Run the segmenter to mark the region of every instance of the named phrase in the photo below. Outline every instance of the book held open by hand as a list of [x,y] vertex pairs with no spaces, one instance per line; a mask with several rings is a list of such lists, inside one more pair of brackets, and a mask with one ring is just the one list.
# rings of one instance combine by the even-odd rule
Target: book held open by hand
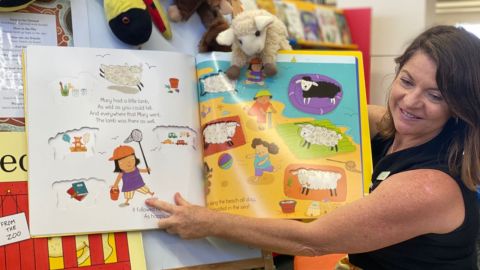
[[277,61],[278,73],[275,77],[264,77],[261,60],[253,59],[237,81],[230,81],[224,73],[230,65],[230,54],[216,53],[194,56],[173,52],[32,46],[24,50],[25,117],[28,140],[30,229],[33,236],[61,235],[151,229],[156,228],[157,219],[166,214],[147,207],[143,202],[152,196],[172,203],[174,193],[179,192],[189,201],[216,210],[251,216],[281,218],[314,218],[362,196],[371,168],[366,102],[361,57],[359,52],[286,51],[280,54]]

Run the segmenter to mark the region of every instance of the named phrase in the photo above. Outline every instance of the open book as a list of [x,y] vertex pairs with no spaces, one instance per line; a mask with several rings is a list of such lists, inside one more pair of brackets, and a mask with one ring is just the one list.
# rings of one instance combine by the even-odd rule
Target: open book
[[274,77],[263,77],[261,61],[253,59],[237,81],[229,81],[224,72],[230,65],[230,55],[217,53],[194,56],[173,52],[32,46],[24,50],[25,112],[28,141],[30,229],[32,236],[58,235],[157,228],[156,221],[165,214],[145,207],[145,198],[155,197],[172,202],[174,192],[181,192],[187,200],[216,210],[251,216],[282,218],[312,218],[362,196],[371,167],[365,92],[361,56],[359,52],[332,52],[290,51],[281,53],[278,58],[278,74]]

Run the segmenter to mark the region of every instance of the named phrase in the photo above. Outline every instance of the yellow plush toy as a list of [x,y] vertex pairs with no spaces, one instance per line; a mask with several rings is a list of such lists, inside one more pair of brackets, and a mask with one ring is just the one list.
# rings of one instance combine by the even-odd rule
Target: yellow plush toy
[[0,0],[0,12],[9,12],[18,10],[26,8],[29,5],[36,0]]
[[170,39],[172,36],[169,23],[165,15],[163,8],[157,0],[104,0],[104,9],[107,20],[112,31],[117,38],[126,43],[132,45],[139,45],[149,40],[152,31],[152,20],[165,38]]

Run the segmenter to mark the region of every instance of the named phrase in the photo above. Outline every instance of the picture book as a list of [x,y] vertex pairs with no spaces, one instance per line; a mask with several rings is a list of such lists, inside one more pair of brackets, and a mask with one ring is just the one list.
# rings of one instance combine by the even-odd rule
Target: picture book
[[[146,269],[146,265],[142,242],[142,236],[140,232],[95,234],[78,236],[69,236],[28,239],[0,246],[0,269],[36,270],[67,269],[73,270],[78,269],[88,270],[99,269],[111,270],[118,269]],[[28,206],[27,175],[26,148],[26,136],[24,132],[0,132],[0,146],[3,163],[0,173],[0,218],[8,218],[16,214],[22,213],[28,220],[29,212]],[[14,228],[9,233],[11,238],[26,232],[19,231]]]
[[154,229],[158,219],[166,214],[144,205],[145,198],[155,197],[172,202],[174,192],[180,192],[190,201],[216,210],[251,216],[282,218],[311,218],[363,196],[363,190],[370,173],[370,151],[361,55],[357,52],[285,51],[278,56],[278,75],[265,78],[261,60],[253,58],[237,81],[230,81],[224,72],[230,66],[230,54],[214,53],[195,56],[175,52],[30,46],[24,52],[25,115],[28,141],[30,228],[32,236],[58,235]]

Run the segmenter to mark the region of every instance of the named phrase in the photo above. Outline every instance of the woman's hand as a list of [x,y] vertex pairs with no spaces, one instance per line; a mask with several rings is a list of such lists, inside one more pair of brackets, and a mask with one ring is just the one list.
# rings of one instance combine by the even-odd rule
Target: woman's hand
[[170,234],[176,234],[185,239],[192,239],[205,237],[209,235],[212,227],[212,218],[216,213],[201,206],[191,204],[184,199],[178,192],[174,196],[175,205],[153,198],[147,199],[145,203],[147,205],[168,213],[168,217],[159,219],[158,224],[159,229],[163,229]]

